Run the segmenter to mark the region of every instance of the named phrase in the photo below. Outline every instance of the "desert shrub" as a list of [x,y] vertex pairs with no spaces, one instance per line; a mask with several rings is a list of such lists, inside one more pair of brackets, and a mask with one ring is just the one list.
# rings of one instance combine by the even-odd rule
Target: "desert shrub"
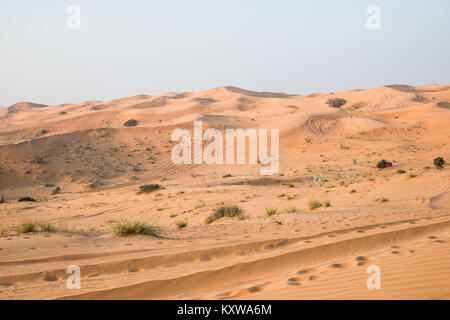
[[325,103],[328,104],[332,107],[336,108],[340,108],[341,107],[347,103],[347,100],[339,98],[335,98],[337,99],[330,99]]
[[53,224],[49,222],[42,222],[44,223],[39,223],[40,231],[45,232],[54,232],[58,231],[58,228]]
[[378,198],[374,201],[383,203],[385,202],[388,202],[389,200],[387,198],[383,197],[380,197]]
[[34,135],[37,137],[41,135],[43,135],[47,133],[48,131],[45,129],[41,129]]
[[187,222],[186,220],[180,220],[176,222],[176,225],[178,229],[181,229],[186,227],[188,223]]
[[327,200],[323,203],[324,207],[330,207],[331,206],[331,202],[328,200]]
[[232,177],[232,175],[231,174],[227,174],[221,177],[224,178]]
[[299,210],[295,207],[293,206],[291,207],[290,207],[285,211],[288,213],[295,213]]
[[398,174],[404,174],[407,172],[405,170],[401,169],[400,169],[395,172]]
[[61,192],[61,189],[58,185],[52,192],[53,195],[58,194]]
[[389,162],[383,159],[384,160],[379,161],[377,164],[377,168],[381,169],[389,167],[392,167],[392,162]]
[[2,194],[0,198],[0,204],[5,203],[5,201],[4,194]]
[[267,207],[266,209],[265,207],[265,212],[267,216],[271,216],[276,214],[277,213],[277,209],[271,207]]
[[132,235],[147,235],[156,237],[160,237],[161,229],[157,227],[154,227],[142,222],[135,221],[133,222],[122,222],[118,224],[114,227],[114,235],[118,237],[124,237]]
[[36,202],[36,199],[35,199],[31,197],[26,196],[24,197],[19,198],[19,200],[17,201],[22,202]]
[[137,120],[133,119],[130,119],[126,121],[123,125],[127,127],[133,127],[137,125],[138,124]]
[[43,157],[41,156],[36,155],[32,155],[31,159],[31,163],[35,164],[39,164],[43,162]]
[[20,233],[29,233],[37,231],[37,223],[32,221],[28,221],[23,223],[17,227],[17,232]]
[[439,170],[443,168],[446,163],[444,159],[442,157],[438,157],[433,160],[433,163],[438,170],[439,168]]
[[138,194],[149,193],[150,193],[156,190],[161,188],[162,187],[158,184],[152,184],[148,185],[141,185],[139,188]]
[[408,172],[407,177],[408,178],[410,179],[413,178],[417,177],[417,174],[413,172]]
[[323,205],[320,201],[314,200],[310,200],[308,204],[310,209],[313,210],[319,208]]
[[292,200],[297,198],[298,194],[294,194],[287,196],[286,200],[287,199],[288,200]]
[[237,206],[222,206],[220,207],[215,209],[213,213],[209,216],[206,218],[205,223],[209,224],[224,217],[235,217],[241,220],[245,219],[245,217],[243,209],[242,209]]
[[68,113],[66,111],[62,111],[58,114],[60,115],[64,115]]

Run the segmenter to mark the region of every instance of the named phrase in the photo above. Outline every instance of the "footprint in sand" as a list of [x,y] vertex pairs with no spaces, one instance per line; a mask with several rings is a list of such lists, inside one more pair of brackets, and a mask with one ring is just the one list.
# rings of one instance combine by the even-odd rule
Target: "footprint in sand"
[[127,271],[130,273],[134,273],[139,272],[143,270],[144,269],[140,268],[134,267],[136,268],[131,268]]
[[202,261],[207,262],[205,261],[210,261],[213,259],[209,256],[206,255],[199,258],[201,259],[198,260]]
[[48,274],[44,277],[44,279],[42,280],[52,282],[54,281],[57,281],[62,279],[62,277]]
[[301,270],[297,272],[297,275],[303,275],[311,272],[313,270],[309,269],[303,269],[305,270]]
[[347,265],[340,263],[334,263],[336,264],[332,264],[331,267],[334,268],[343,268]]
[[390,253],[395,254],[400,254],[400,252],[398,251],[393,251]]
[[249,293],[251,293],[260,292],[261,290],[262,289],[258,286],[254,286],[252,287],[251,287],[247,289]]
[[368,260],[368,258],[363,256],[357,256],[355,260],[357,261],[357,265],[360,266],[367,264]]
[[290,285],[296,286],[300,285],[299,279],[294,277],[293,277],[291,279],[290,277],[287,281],[289,286]]

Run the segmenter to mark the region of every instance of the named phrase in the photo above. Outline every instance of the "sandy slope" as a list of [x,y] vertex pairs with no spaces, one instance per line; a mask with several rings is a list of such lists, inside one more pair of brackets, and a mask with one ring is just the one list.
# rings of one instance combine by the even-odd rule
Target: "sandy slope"
[[[387,299],[450,299],[450,169],[435,170],[432,160],[440,155],[450,162],[450,85],[429,85],[417,87],[393,85],[364,90],[352,90],[329,94],[294,95],[254,92],[233,87],[223,87],[200,92],[169,93],[159,96],[143,95],[103,102],[93,101],[52,106],[22,103],[0,110],[0,197],[3,193],[6,201],[0,205],[0,299],[22,298],[157,299],[199,298],[204,299],[317,299]],[[181,128],[192,130],[193,120],[202,120],[205,128],[280,128],[280,174],[269,177],[260,176],[260,165],[174,165],[169,157],[174,144],[169,138],[174,129]],[[121,220],[136,220],[163,227],[162,238],[139,236],[116,238],[111,229]],[[246,220],[224,219],[206,226],[205,219],[221,203],[243,207],[247,215]],[[24,221],[50,222],[64,230],[55,232],[16,233],[17,228]],[[81,267],[81,290],[66,289],[66,269],[70,264]],[[366,268],[375,264],[381,268],[381,290],[368,290]],[[144,183],[160,183],[164,188],[147,195],[136,195],[137,188]],[[310,210],[307,203],[313,199],[330,201],[330,207]],[[349,102],[339,110],[324,103],[332,98],[344,98]],[[394,162],[392,168],[376,169],[376,163],[383,158]],[[38,202],[17,202],[21,196],[33,196]],[[269,206],[277,209],[278,215],[267,216],[264,209]],[[176,226],[177,220],[187,220],[188,226],[180,231]],[[129,119],[139,120],[136,127],[122,126]],[[315,185],[312,177],[321,175],[326,181]],[[400,169],[417,174],[414,178],[396,172]],[[43,157],[41,163],[32,163],[33,156]],[[51,195],[57,185],[63,191],[59,194]],[[289,207],[297,207],[297,213],[286,213]],[[387,202],[374,201],[381,197]]]

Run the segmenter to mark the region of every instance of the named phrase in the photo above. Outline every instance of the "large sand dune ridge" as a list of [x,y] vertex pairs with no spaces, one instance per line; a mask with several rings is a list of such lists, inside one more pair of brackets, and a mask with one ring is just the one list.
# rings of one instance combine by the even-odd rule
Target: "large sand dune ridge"
[[[450,299],[450,165],[436,169],[432,160],[441,156],[450,163],[450,84],[420,86],[392,85],[330,93],[296,94],[258,92],[232,87],[221,87],[200,92],[171,92],[156,96],[142,95],[107,101],[90,101],[50,106],[28,102],[21,102],[0,110],[0,234],[0,299]],[[175,143],[170,138],[175,129],[184,128],[192,132],[194,121],[202,121],[204,129],[279,129],[279,173],[272,176],[260,176],[261,164],[174,164],[170,156]],[[160,237],[143,236],[116,237],[112,230],[123,221],[141,221],[163,229]],[[241,207],[246,219],[225,218],[208,224],[204,221],[216,208],[224,205]],[[81,269],[81,289],[69,290],[66,285],[67,268],[75,264]],[[366,285],[369,265],[378,265],[381,271],[381,290],[369,290]],[[148,194],[138,194],[139,185],[158,184],[162,187]],[[38,230],[26,233],[18,231],[25,222],[35,222]],[[339,98],[348,101],[340,108],[334,108],[325,102]],[[392,162],[392,167],[379,169],[375,166],[382,159]],[[39,224],[45,222],[57,228],[49,232],[40,230]],[[313,210],[308,204],[312,200],[328,204]],[[123,126],[130,118],[138,121],[136,126]],[[33,197],[36,202],[19,202],[20,197]],[[181,219],[188,224],[183,229],[176,226]],[[272,215],[266,214],[268,207],[277,211]]]

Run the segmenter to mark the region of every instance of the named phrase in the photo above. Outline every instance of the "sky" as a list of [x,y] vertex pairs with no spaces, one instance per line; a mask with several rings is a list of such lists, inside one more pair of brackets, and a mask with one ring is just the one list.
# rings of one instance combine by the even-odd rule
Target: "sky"
[[[387,84],[403,84],[416,85],[436,83],[450,83],[450,0],[419,0],[317,0],[313,1],[289,0],[125,0],[2,0],[0,6],[0,107],[23,101],[47,104],[75,103],[90,100],[106,100],[142,94],[156,95],[168,92],[199,91],[226,85],[235,86],[250,90],[295,93],[330,92],[374,87]],[[380,10],[379,20],[380,29],[369,29],[366,20],[375,18],[366,9],[375,4]],[[73,4],[80,8],[80,29],[69,29],[68,22],[75,22],[73,13],[67,13],[67,8]]]

